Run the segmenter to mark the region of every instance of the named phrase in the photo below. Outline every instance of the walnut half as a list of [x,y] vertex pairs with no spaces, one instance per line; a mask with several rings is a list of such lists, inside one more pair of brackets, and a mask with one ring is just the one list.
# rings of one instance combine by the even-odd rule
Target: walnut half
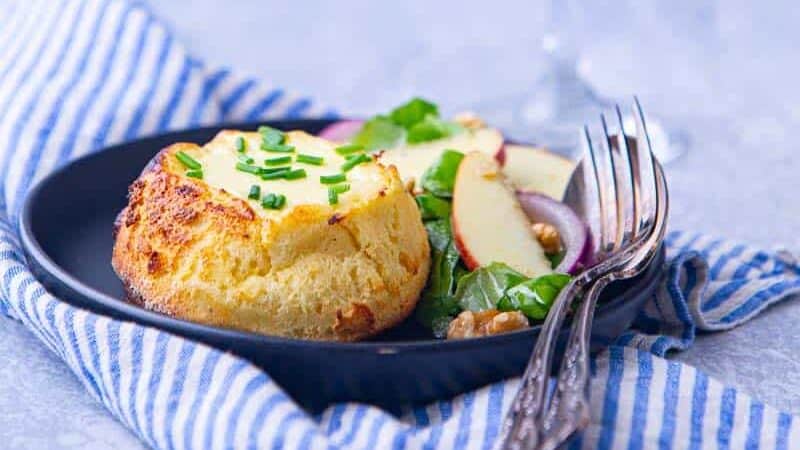
[[561,249],[561,239],[558,230],[552,225],[545,223],[535,223],[530,227],[535,238],[538,240],[546,254],[553,254],[558,253]]
[[470,311],[463,311],[454,319],[449,324],[447,336],[448,339],[459,339],[492,335],[504,333],[528,327],[529,326],[527,318],[519,311],[502,312],[493,309],[489,310],[476,312]]

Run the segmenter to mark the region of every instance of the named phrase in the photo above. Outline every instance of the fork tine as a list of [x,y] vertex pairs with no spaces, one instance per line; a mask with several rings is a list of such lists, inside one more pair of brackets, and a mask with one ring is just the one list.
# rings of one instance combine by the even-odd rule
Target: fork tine
[[[641,210],[639,189],[641,176],[639,172],[639,165],[635,158],[636,147],[634,143],[629,142],[627,133],[625,129],[623,117],[619,105],[615,105],[615,111],[619,128],[619,132],[616,140],[618,144],[619,153],[616,152],[612,153],[625,161],[619,164],[623,166],[628,170],[623,171],[621,167],[616,167],[621,170],[616,175],[623,177],[628,190],[626,193],[629,201],[624,204],[630,205],[630,208],[625,208],[626,217],[624,219],[624,242],[628,242],[633,237],[637,235],[640,230],[640,214]],[[621,173],[625,172],[624,177]]]
[[594,186],[597,196],[597,201],[599,212],[599,221],[598,245],[595,251],[605,251],[605,243],[601,237],[608,235],[607,222],[603,219],[607,216],[606,203],[604,197],[605,193],[602,187],[604,184],[600,175],[599,158],[597,155],[598,150],[596,150],[592,140],[588,125],[584,125],[584,131],[588,155],[592,165],[592,173],[594,177]]
[[641,227],[649,227],[654,225],[656,212],[659,206],[659,200],[656,194],[658,187],[658,178],[656,174],[656,168],[655,157],[652,151],[652,147],[642,107],[637,97],[634,96],[633,114],[636,126],[636,132],[637,152],[636,159],[637,163],[640,167],[638,173],[649,178],[646,182],[641,182],[640,201],[642,208]]
[[604,115],[601,113],[600,118],[604,137],[602,148],[603,156],[606,160],[607,164],[601,167],[606,170],[601,170],[600,188],[604,193],[602,200],[607,210],[611,210],[614,214],[605,214],[600,218],[606,222],[606,232],[600,237],[603,241],[603,248],[606,253],[612,252],[618,249],[621,245],[623,236],[622,233],[624,228],[621,223],[621,218],[624,217],[623,211],[624,205],[624,201],[621,196],[618,180],[618,171],[613,149],[613,138],[609,132],[607,122]]

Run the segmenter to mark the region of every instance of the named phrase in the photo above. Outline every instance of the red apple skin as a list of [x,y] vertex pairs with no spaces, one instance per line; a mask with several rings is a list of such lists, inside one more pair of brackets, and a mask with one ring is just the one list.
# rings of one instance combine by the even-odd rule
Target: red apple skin
[[506,145],[504,141],[497,151],[495,155],[495,160],[497,161],[501,168],[505,165],[506,157]]
[[480,265],[472,254],[467,249],[462,239],[462,235],[458,228],[458,222],[456,221],[454,216],[451,216],[452,229],[455,246],[468,270],[472,271],[480,267]]

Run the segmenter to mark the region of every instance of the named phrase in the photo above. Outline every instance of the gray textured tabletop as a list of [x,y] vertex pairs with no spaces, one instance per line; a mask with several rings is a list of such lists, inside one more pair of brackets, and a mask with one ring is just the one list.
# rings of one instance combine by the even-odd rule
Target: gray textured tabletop
[[[604,96],[622,98],[638,92],[649,112],[686,131],[691,146],[687,154],[667,166],[673,202],[672,228],[695,230],[754,243],[767,248],[779,246],[800,251],[800,202],[796,197],[800,157],[795,139],[800,138],[800,91],[797,87],[796,43],[800,41],[800,9],[785,1],[769,6],[743,0],[700,2],[620,2],[615,2],[613,12],[605,7],[582,8],[581,23],[571,29],[581,50],[579,69]],[[150,3],[194,54],[212,64],[225,64],[332,104],[344,113],[361,114],[382,110],[415,94],[430,97],[446,107],[446,113],[471,107],[516,135],[526,134],[504,112],[529,94],[543,67],[540,41],[546,15],[540,2],[428,2],[421,0],[398,2],[301,2],[302,6],[252,1],[225,2],[177,0]],[[0,424],[0,440],[5,448],[140,448],[138,441],[91,399],[67,368],[18,323],[0,318],[0,410],[6,423]],[[781,409],[800,414],[800,360],[796,356],[800,341],[800,303],[791,298],[741,327],[724,333],[700,336],[692,349],[674,356]]]

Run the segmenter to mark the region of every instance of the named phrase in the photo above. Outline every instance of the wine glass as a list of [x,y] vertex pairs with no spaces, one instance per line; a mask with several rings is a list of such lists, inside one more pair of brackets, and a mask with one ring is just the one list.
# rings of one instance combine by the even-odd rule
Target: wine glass
[[[541,75],[526,95],[492,104],[476,105],[480,113],[488,110],[487,116],[506,116],[500,119],[514,138],[542,144],[560,153],[575,157],[581,149],[581,131],[584,124],[596,121],[599,113],[609,111],[616,102],[599,94],[581,74],[581,50],[576,39],[577,35],[586,35],[591,28],[597,32],[615,35],[612,27],[626,26],[625,22],[617,19],[616,8],[637,8],[636,2],[600,6],[574,0],[546,0],[545,30],[541,39],[544,68]],[[674,160],[686,152],[688,145],[688,135],[682,130],[665,127],[659,117],[647,117],[648,127],[656,155],[663,164]],[[632,98],[626,98],[618,102],[623,109],[623,113],[628,113]],[[634,129],[632,118],[625,117],[625,128],[629,133]],[[503,113],[496,110],[503,108],[507,111]]]

